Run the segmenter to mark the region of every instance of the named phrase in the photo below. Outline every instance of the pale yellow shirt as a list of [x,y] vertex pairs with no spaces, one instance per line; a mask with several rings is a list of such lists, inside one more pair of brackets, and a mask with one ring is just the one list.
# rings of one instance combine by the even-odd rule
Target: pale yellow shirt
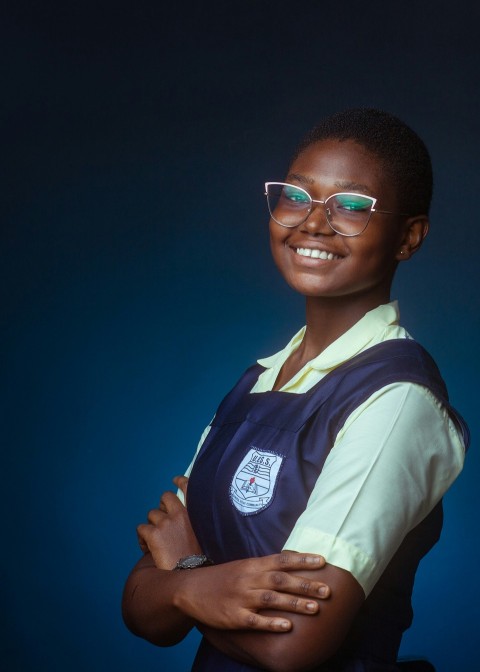
[[[380,389],[350,415],[338,435],[310,497],[305,510],[298,519],[283,548],[323,554],[329,563],[351,572],[368,595],[407,533],[430,512],[460,472],[463,465],[464,447],[460,434],[445,410],[434,396],[422,386],[409,383],[395,383]],[[309,362],[281,389],[285,392],[300,393],[308,391],[330,371],[367,348],[390,339],[411,337],[399,324],[398,303],[393,302],[372,310],[318,356]],[[265,368],[250,392],[270,392],[287,357],[300,345],[305,331],[303,327],[281,352],[257,362]],[[200,440],[198,451],[209,430],[208,426]],[[190,473],[193,462],[185,474]]]

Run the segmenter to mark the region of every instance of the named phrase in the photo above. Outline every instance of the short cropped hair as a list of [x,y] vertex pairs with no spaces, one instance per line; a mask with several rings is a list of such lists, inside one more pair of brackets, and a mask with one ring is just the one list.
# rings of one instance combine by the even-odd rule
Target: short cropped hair
[[432,197],[433,185],[432,165],[429,153],[423,141],[414,131],[398,118],[381,110],[369,108],[357,108],[337,113],[324,119],[310,131],[299,145],[293,158],[294,161],[308,146],[318,141],[330,139],[345,140],[352,140],[360,144],[379,158],[395,183],[399,210],[410,215],[428,214]]

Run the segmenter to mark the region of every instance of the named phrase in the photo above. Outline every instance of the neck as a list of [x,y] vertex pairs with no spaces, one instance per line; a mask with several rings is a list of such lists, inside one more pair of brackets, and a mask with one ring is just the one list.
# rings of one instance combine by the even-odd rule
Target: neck
[[334,297],[330,298],[316,297],[306,297],[306,332],[298,353],[302,360],[306,362],[317,356],[339,337],[347,331],[368,312],[382,304],[390,302],[389,293],[385,293],[380,296],[369,296],[367,300],[358,301],[358,297]]
[[306,297],[306,332],[301,344],[290,356],[284,364],[272,389],[276,390],[280,389],[300,371],[307,362],[313,359],[326,349],[333,342],[347,331],[369,311],[389,301],[389,289],[376,292],[370,292],[365,296],[360,295],[328,298],[322,297]]

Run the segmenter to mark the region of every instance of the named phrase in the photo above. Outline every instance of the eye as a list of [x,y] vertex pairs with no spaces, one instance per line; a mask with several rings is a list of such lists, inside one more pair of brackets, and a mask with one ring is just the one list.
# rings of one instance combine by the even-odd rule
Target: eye
[[347,211],[351,213],[368,211],[372,206],[372,200],[362,195],[350,194],[338,194],[333,197],[333,207],[337,210]]
[[283,197],[288,200],[294,203],[303,204],[310,204],[310,198],[307,193],[300,189],[289,185],[285,185],[283,192]]

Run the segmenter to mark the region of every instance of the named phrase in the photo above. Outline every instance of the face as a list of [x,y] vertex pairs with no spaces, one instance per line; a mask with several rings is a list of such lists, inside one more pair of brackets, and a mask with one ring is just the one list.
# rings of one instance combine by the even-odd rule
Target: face
[[[323,204],[315,204],[306,222],[288,230],[271,219],[270,226],[271,249],[276,264],[286,281],[296,290],[307,297],[348,297],[375,304],[388,301],[392,278],[400,256],[405,230],[402,219],[394,215],[372,212],[367,228],[357,237],[345,237],[334,232],[327,223]],[[381,160],[354,141],[323,140],[308,146],[291,166],[284,181],[304,188],[314,200],[324,200],[333,194],[344,191],[362,193],[378,199],[376,205],[380,210],[398,211],[394,186],[385,174]],[[327,259],[309,256],[313,250],[326,253]]]

